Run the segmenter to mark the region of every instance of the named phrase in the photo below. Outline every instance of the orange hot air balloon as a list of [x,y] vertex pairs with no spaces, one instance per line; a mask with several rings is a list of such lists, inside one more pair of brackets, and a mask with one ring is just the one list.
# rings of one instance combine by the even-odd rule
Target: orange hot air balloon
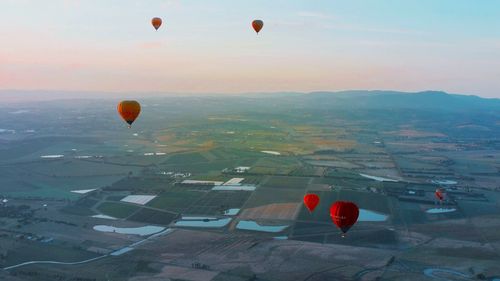
[[125,101],[121,101],[118,105],[117,109],[123,120],[129,124],[129,128],[130,128],[132,124],[140,114],[141,108],[140,104],[136,101],[127,100]]
[[303,199],[303,201],[308,210],[312,213],[319,203],[320,199],[318,195],[314,194],[306,194]]
[[156,30],[158,30],[162,24],[162,19],[158,17],[154,17],[151,21],[151,23],[155,29]]
[[253,28],[256,32],[258,34],[261,29],[262,29],[264,24],[262,20],[255,20],[252,22],[252,26]]
[[337,227],[341,229],[343,233],[342,236],[344,237],[345,233],[356,223],[359,215],[359,210],[355,203],[343,201],[338,201],[331,205],[330,210],[330,215],[332,220]]

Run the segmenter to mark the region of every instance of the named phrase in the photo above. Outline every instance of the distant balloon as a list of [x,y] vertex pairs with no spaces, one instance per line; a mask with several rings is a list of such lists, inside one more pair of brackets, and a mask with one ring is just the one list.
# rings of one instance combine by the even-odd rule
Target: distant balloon
[[157,30],[158,30],[162,24],[162,19],[158,17],[154,17],[151,21],[152,24],[156,31]]
[[440,201],[443,201],[445,197],[445,191],[441,188],[437,188],[435,192],[435,194],[436,198]]
[[320,199],[318,195],[314,194],[306,194],[303,199],[305,205],[309,211],[309,212],[313,212],[319,203]]
[[338,201],[331,205],[330,210],[330,215],[332,220],[337,227],[341,229],[344,234],[342,236],[356,223],[359,215],[359,210],[355,203],[343,201]]
[[140,104],[136,101],[127,100],[125,101],[121,101],[118,105],[117,109],[123,120],[129,124],[130,128],[132,124],[140,114],[141,108]]
[[255,20],[252,22],[252,26],[253,28],[256,32],[258,34],[263,27],[264,24],[262,20]]

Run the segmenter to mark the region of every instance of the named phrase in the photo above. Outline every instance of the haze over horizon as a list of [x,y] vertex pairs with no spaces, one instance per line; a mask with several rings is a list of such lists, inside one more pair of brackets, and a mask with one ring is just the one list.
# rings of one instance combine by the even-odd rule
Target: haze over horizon
[[500,100],[500,98],[494,97],[483,97],[475,95],[471,95],[462,93],[450,93],[442,91],[427,90],[425,91],[411,92],[388,90],[351,90],[329,91],[297,92],[291,91],[269,92],[265,92],[213,93],[175,93],[153,92],[100,92],[70,91],[57,91],[35,90],[26,91],[24,90],[0,90],[0,102],[6,104],[22,104],[28,102],[70,100],[111,100],[138,99],[177,97],[215,97],[219,96],[244,97],[276,97],[284,95],[291,95],[291,97],[299,95],[308,95],[320,93],[331,93],[332,95],[341,94],[351,94],[357,92],[365,92],[368,94],[373,94],[380,93],[384,94],[391,93],[408,95],[432,93],[441,93],[454,96],[469,96],[492,100]]
[[431,281],[476,280],[500,281],[500,0],[255,0],[251,1],[139,0],[0,0],[0,281],[107,281],[292,281],[357,280]]
[[[403,1],[399,2],[371,1],[256,1],[246,3],[226,0],[213,3],[194,1],[96,1],[56,0],[49,2],[21,0],[5,0],[0,5],[0,36],[7,39],[0,46],[0,90],[34,90],[112,93],[148,92],[183,93],[219,93],[335,91],[349,89],[373,90],[384,89],[414,92],[432,89],[454,93],[500,98],[500,32],[499,1]],[[261,33],[257,36],[250,27],[251,21],[257,18],[264,20],[265,24]],[[150,19],[155,16],[163,17],[164,24],[156,33],[150,24]]]

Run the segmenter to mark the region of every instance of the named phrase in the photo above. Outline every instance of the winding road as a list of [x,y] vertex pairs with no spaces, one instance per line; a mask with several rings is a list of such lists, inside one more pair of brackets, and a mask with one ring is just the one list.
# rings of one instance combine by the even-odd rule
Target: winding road
[[104,255],[81,261],[71,262],[49,261],[31,261],[25,262],[15,265],[4,267],[3,270],[9,270],[24,266],[36,264],[46,264],[69,265],[76,265],[83,264],[91,262],[107,257],[114,256],[118,256],[122,254],[126,253],[133,249],[137,246],[151,239],[173,232],[172,229],[167,228],[167,229],[152,235],[144,239],[129,245],[113,252],[109,254]]

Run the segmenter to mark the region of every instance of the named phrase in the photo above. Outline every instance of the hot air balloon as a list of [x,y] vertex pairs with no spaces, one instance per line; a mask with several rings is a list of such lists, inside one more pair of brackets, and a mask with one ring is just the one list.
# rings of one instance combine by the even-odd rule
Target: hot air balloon
[[443,201],[445,197],[445,193],[443,189],[441,188],[437,188],[435,192],[435,195],[437,199],[441,202]]
[[155,29],[156,30],[158,30],[162,24],[162,19],[158,17],[154,17],[153,19],[152,17],[151,23]]
[[303,201],[309,212],[313,212],[319,203],[320,199],[318,195],[314,194],[306,194],[303,199]]
[[140,114],[141,108],[140,104],[136,101],[128,100],[124,100],[126,101],[122,101],[118,104],[117,109],[123,120],[127,122],[129,124],[129,128],[130,128],[132,124]]
[[337,227],[340,228],[343,233],[342,236],[344,237],[346,232],[355,224],[357,220],[359,215],[359,210],[355,203],[343,201],[338,201],[331,205],[330,210],[330,215],[332,220]]
[[264,24],[262,20],[255,20],[252,22],[252,26],[253,28],[256,32],[258,34],[261,29],[262,29]]

